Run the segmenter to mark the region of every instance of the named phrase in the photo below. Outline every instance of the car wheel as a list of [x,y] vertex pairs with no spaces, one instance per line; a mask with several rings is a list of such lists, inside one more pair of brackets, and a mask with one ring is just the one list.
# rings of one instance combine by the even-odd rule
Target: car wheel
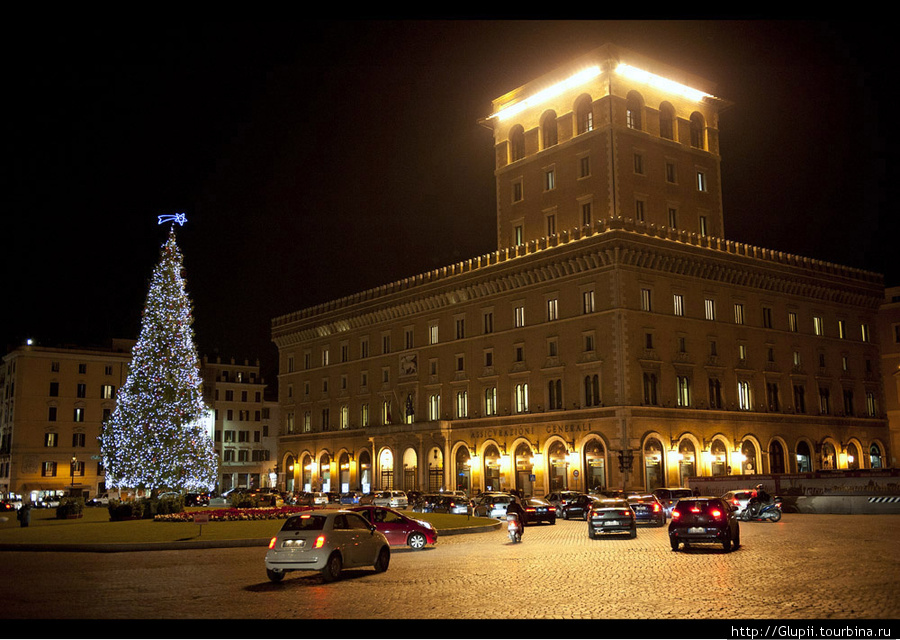
[[569,515],[568,510],[563,510],[563,517],[565,520],[569,520]]
[[678,551],[679,547],[679,543],[677,539],[677,538],[672,537],[674,538],[670,538],[670,543],[672,551]]
[[337,553],[333,553],[329,558],[325,567],[321,571],[325,582],[333,582],[338,578],[342,569],[342,561],[340,555]]
[[281,581],[284,578],[285,572],[276,570],[266,569],[267,576],[270,581],[277,582]]
[[408,540],[408,545],[412,548],[416,550],[421,550],[427,545],[427,541],[424,535],[418,532],[414,532],[409,535]]
[[552,518],[549,520],[549,524],[554,525],[556,524],[556,518]]
[[589,527],[588,530],[589,539],[594,540],[597,538],[597,535],[592,527]]
[[586,509],[583,513],[583,519],[584,521],[588,521],[588,513]]
[[734,536],[732,546],[734,550],[737,550],[740,546],[740,531],[741,530],[737,529]]
[[722,543],[723,550],[727,553],[732,550],[732,539],[729,531],[728,537],[723,540]]
[[390,560],[390,552],[387,547],[383,547],[379,553],[378,557],[374,565],[375,571],[379,573],[384,572],[388,569],[389,564]]
[[636,538],[637,532],[636,527],[632,527],[629,534],[629,537],[632,539]]

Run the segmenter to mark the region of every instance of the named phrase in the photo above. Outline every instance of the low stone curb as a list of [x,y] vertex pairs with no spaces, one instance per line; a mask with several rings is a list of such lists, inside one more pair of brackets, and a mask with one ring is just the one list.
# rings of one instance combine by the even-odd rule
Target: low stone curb
[[[119,543],[97,544],[90,543],[70,544],[59,543],[45,544],[19,543],[8,543],[0,544],[0,551],[70,552],[111,553],[146,551],[173,550],[187,550],[221,548],[264,547],[269,544],[270,538],[258,539],[212,540],[190,540],[156,543]],[[500,528],[501,524],[499,520],[494,524],[438,530],[438,537],[492,531]]]

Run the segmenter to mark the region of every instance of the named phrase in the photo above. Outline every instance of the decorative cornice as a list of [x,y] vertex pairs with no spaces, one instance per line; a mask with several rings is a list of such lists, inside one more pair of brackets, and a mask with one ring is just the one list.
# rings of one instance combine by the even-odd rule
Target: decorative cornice
[[884,296],[883,275],[733,241],[637,222],[629,218],[608,218],[591,225],[466,260],[272,319],[272,340],[280,347],[450,307],[543,283],[614,266],[653,271],[830,303],[853,305],[876,311]]

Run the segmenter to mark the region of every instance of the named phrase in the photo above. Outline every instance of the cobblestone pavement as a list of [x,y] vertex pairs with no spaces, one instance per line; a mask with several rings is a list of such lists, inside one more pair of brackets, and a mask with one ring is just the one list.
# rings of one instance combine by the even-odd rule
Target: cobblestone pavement
[[742,548],[727,555],[720,547],[698,546],[676,553],[669,548],[666,528],[640,528],[636,539],[616,538],[588,540],[585,522],[560,520],[556,524],[527,527],[523,543],[511,545],[502,531],[440,537],[437,546],[418,552],[395,548],[389,570],[379,575],[368,569],[346,570],[339,582],[325,585],[317,573],[291,573],[280,584],[267,581],[263,563],[265,548],[244,548],[116,553],[1,552],[0,557],[0,599],[4,618],[141,618],[145,619],[388,618],[495,619],[515,615],[537,619],[641,618],[815,619],[820,620],[897,619],[900,615],[900,516],[786,514],[780,523],[741,523]]

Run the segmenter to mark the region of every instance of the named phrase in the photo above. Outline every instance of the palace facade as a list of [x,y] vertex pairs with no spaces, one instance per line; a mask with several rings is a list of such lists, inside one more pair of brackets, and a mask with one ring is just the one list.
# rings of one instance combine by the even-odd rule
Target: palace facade
[[498,250],[494,252],[273,319],[271,335],[279,351],[279,402],[283,423],[278,450],[279,485],[288,490],[463,489],[471,492],[515,488],[537,496],[561,489],[681,487],[688,477],[886,467],[892,463],[875,318],[885,297],[882,275],[727,240],[725,235],[719,172],[718,113],[729,104],[715,95],[712,83],[610,44],[498,98],[483,122],[494,134]]

